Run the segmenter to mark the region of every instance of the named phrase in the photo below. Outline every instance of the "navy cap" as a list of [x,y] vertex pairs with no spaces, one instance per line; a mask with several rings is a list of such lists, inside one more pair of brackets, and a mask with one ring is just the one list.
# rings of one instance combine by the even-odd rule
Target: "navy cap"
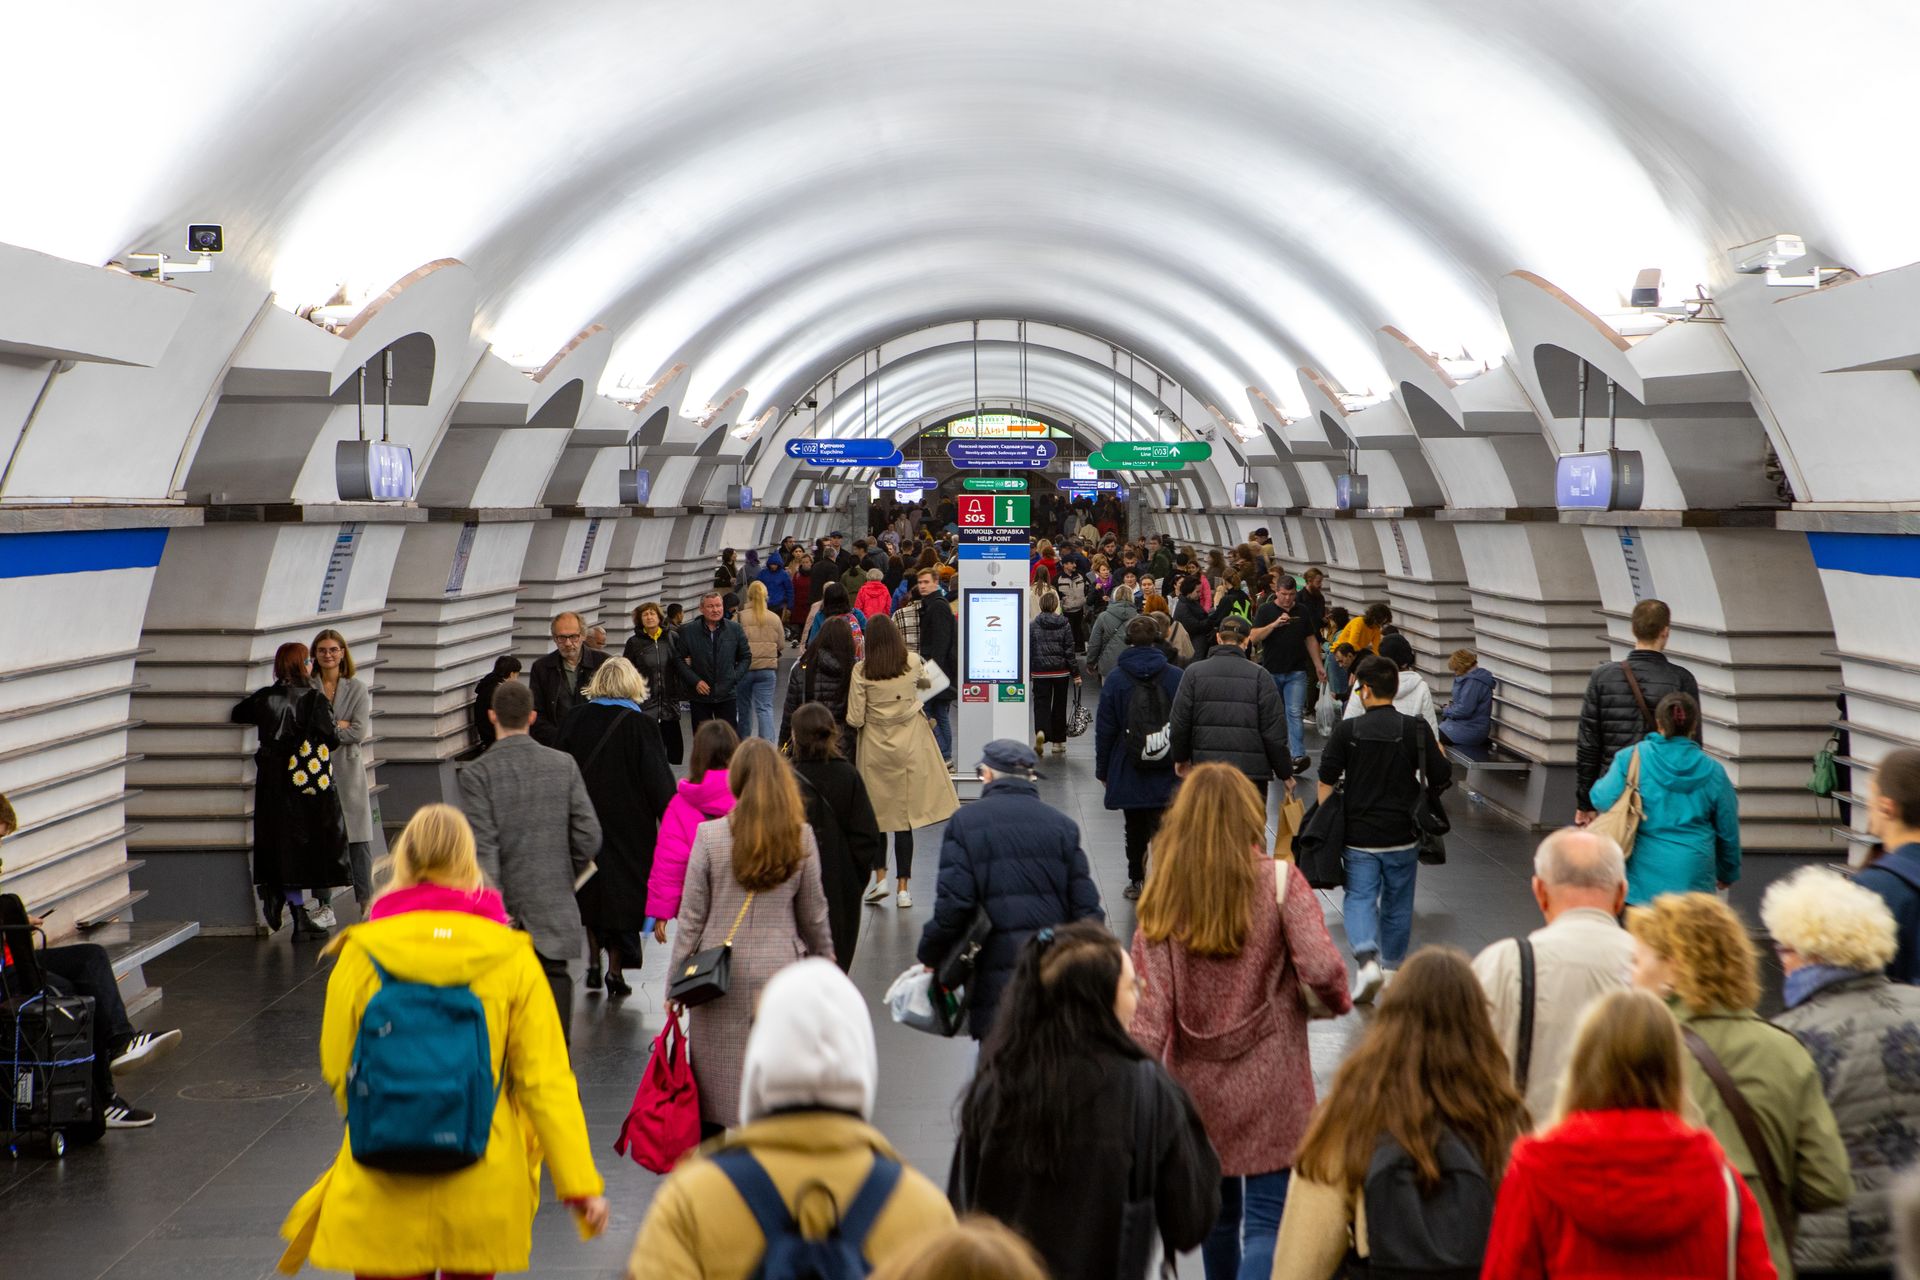
[[835,530],[826,535],[829,538],[840,538],[844,539],[846,535],[843,531]]
[[1033,749],[1022,741],[1002,738],[991,741],[983,748],[980,765],[1002,772],[1034,773],[1037,769],[1038,759]]

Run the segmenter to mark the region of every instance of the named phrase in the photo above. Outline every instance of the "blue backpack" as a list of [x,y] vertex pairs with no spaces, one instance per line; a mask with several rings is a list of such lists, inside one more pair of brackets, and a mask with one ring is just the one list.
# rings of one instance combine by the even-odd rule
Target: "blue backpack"
[[362,1018],[347,1082],[347,1124],[352,1158],[362,1166],[394,1172],[446,1172],[474,1165],[484,1156],[500,1091],[492,1076],[491,1049],[484,1006],[466,985],[441,986],[395,980],[374,960],[381,987],[368,1002]]
[[859,1280],[871,1272],[864,1254],[865,1242],[902,1174],[899,1163],[876,1152],[870,1173],[843,1216],[822,1240],[806,1239],[773,1181],[756,1158],[744,1148],[733,1148],[716,1153],[711,1159],[729,1179],[754,1216],[767,1245],[753,1280]]

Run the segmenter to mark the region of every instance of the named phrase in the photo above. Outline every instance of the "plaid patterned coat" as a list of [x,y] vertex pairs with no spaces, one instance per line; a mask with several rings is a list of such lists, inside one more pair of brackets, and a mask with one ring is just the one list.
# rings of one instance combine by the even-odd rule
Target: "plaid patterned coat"
[[[781,885],[754,895],[733,941],[728,994],[689,1012],[691,1057],[704,1122],[730,1127],[738,1126],[744,1053],[759,992],[778,970],[812,955],[834,960],[818,847],[811,826],[802,826],[806,856],[798,872]],[[668,974],[670,982],[694,953],[724,943],[749,894],[732,876],[732,835],[728,817],[700,823],[691,851]]]

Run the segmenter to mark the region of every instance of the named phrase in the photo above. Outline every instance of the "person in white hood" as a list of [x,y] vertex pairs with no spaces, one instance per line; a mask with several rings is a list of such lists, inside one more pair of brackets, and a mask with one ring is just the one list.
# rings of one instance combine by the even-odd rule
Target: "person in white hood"
[[[879,1077],[873,1029],[866,1002],[849,978],[827,959],[799,960],[774,976],[763,989],[744,1057],[739,1127],[705,1144],[677,1168],[655,1195],[627,1266],[633,1280],[743,1280],[760,1270],[769,1237],[752,1205],[752,1186],[769,1185],[806,1240],[820,1243],[837,1224],[872,1267],[920,1247],[928,1236],[954,1223],[954,1214],[943,1192],[921,1174],[900,1164],[898,1153],[870,1123]],[[859,1200],[872,1178],[877,1192],[893,1181],[869,1222]]]
[[[1438,734],[1437,713],[1431,691],[1424,677],[1414,670],[1415,657],[1410,642],[1397,633],[1382,637],[1378,650],[1379,656],[1394,662],[1399,674],[1397,690],[1393,699],[1393,707],[1403,715],[1424,717],[1433,733]],[[1352,719],[1361,715],[1364,709],[1359,691],[1356,687],[1350,696],[1343,718]]]

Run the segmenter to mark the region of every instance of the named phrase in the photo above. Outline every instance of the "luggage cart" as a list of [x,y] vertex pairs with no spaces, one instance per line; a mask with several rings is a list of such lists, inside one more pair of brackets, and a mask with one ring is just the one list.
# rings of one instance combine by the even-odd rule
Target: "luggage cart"
[[52,1158],[63,1158],[68,1145],[68,1129],[97,1129],[93,1083],[94,1056],[92,1030],[94,999],[57,990],[35,960],[33,929],[18,895],[0,895],[0,1132],[5,1134],[9,1155],[19,1157],[22,1139],[42,1135]]

